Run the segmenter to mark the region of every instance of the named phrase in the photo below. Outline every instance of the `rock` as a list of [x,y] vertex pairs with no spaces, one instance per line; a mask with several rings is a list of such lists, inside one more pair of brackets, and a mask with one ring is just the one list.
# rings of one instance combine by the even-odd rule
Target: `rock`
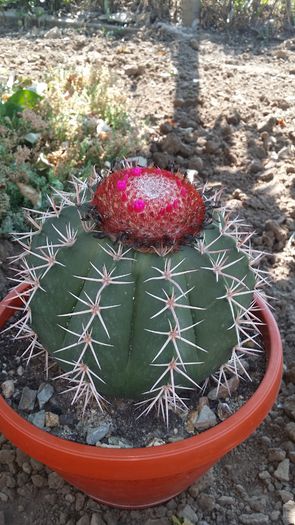
[[85,514],[76,522],[76,525],[90,525],[89,515]]
[[93,513],[91,517],[90,525],[106,525],[106,524],[102,517],[97,513]]
[[219,402],[217,408],[217,414],[220,420],[223,421],[232,415],[232,412],[228,404]]
[[165,121],[160,124],[160,133],[163,134],[167,134],[173,131],[173,127],[169,122]]
[[269,522],[269,518],[266,514],[260,513],[254,513],[250,514],[241,514],[239,517],[239,521],[244,525],[267,525]]
[[199,40],[195,39],[191,39],[189,42],[190,46],[195,50],[199,50],[199,44],[200,46]]
[[279,49],[275,51],[274,54],[277,58],[285,60],[289,58],[289,54],[288,50],[284,49]]
[[274,476],[278,479],[282,481],[289,481],[289,476],[290,460],[288,459],[284,459],[284,460],[280,462],[277,468],[274,473]]
[[1,385],[3,396],[7,399],[11,398],[14,393],[15,389],[14,382],[11,380],[5,380]]
[[44,406],[54,394],[54,389],[52,385],[48,383],[42,383],[39,388],[37,393],[37,397],[40,409],[42,409]]
[[235,498],[234,498],[230,496],[225,496],[225,495],[218,498],[218,503],[223,506],[232,505],[234,505],[236,502]]
[[38,412],[33,414],[31,414],[29,415],[28,420],[33,424],[39,428],[43,429],[45,425],[45,410],[42,410]]
[[274,174],[272,169],[265,171],[264,173],[260,174],[259,179],[265,182],[269,182],[273,180],[274,178]]
[[204,513],[205,512],[212,512],[215,506],[215,500],[214,496],[205,493],[201,493],[198,498],[198,504]]
[[52,412],[46,412],[45,415],[45,421],[46,427],[53,428],[59,426],[59,415]]
[[15,450],[3,449],[1,450],[0,451],[0,464],[4,464],[8,465],[12,463],[15,459]]
[[284,525],[295,525],[295,502],[292,500],[291,500],[283,504],[283,521]]
[[0,525],[6,525],[7,523],[5,517],[4,511],[0,511]]
[[200,431],[205,430],[214,426],[217,424],[217,419],[215,413],[208,407],[210,406],[205,405],[200,411],[196,421],[194,424],[195,428]]
[[287,501],[293,500],[293,494],[290,492],[286,490],[279,490],[278,493],[281,498],[283,502],[284,503],[289,502]]
[[86,442],[86,443],[90,445],[94,445],[99,441],[105,437],[108,433],[110,429],[110,423],[104,422],[99,426],[95,428],[93,428],[87,429]]
[[228,123],[228,124],[236,126],[240,123],[241,119],[241,116],[238,110],[234,110],[232,114],[227,116],[226,115],[226,119]]
[[197,515],[193,509],[188,503],[179,513],[179,516],[187,520],[193,524],[197,524],[198,520],[198,516]]
[[35,487],[40,488],[41,488],[47,485],[47,480],[42,475],[38,474],[33,474],[31,477],[32,482]]
[[286,451],[280,448],[270,448],[268,452],[268,458],[270,462],[278,462],[284,460],[286,457]]
[[144,74],[145,70],[145,66],[141,65],[139,65],[133,64],[135,65],[126,66],[124,70],[125,74],[130,77],[138,77]]
[[291,462],[295,464],[295,451],[290,451],[289,454],[289,458]]
[[204,166],[203,160],[200,157],[196,156],[192,156],[189,160],[188,164],[188,168],[192,170],[197,170],[197,172],[201,172]]
[[276,126],[277,122],[277,118],[272,116],[270,117],[269,117],[262,122],[258,124],[257,129],[258,132],[261,133],[265,131],[269,132],[267,133],[272,133],[274,127]]
[[54,472],[50,472],[48,476],[48,485],[50,489],[58,490],[62,488],[63,487],[65,482],[64,481],[58,474]]
[[18,409],[23,411],[28,412],[32,411],[34,408],[37,392],[36,390],[33,390],[25,386],[22,391],[22,393],[20,401],[18,407]]
[[226,385],[221,385],[219,388],[217,387],[211,390],[208,394],[208,398],[211,400],[215,400],[221,398],[225,398],[230,397],[229,391],[233,393],[237,390],[238,387],[240,382],[238,377],[237,376],[233,376],[227,381],[228,385],[228,389]]
[[181,152],[181,151],[183,144],[178,136],[174,133],[170,133],[163,141],[161,144],[162,151],[166,153],[171,155],[175,155]]
[[221,146],[221,144],[218,140],[210,139],[206,141],[205,146],[205,151],[210,154],[214,154],[217,153]]
[[295,394],[293,394],[285,399],[283,407],[287,415],[295,420]]
[[152,447],[164,445],[167,443],[165,441],[157,437],[155,437],[145,446],[150,447]]
[[214,470],[210,469],[206,474],[199,479],[199,480],[189,487],[188,491],[191,497],[194,498],[198,498],[198,497],[200,493],[213,485],[215,481]]
[[166,153],[157,152],[153,153],[153,159],[156,166],[162,169],[166,169],[167,168],[170,161],[170,156]]
[[44,38],[53,39],[61,38],[63,36],[62,33],[61,29],[59,27],[55,26],[49,30],[44,34]]
[[262,160],[254,159],[250,162],[249,169],[249,171],[251,174],[255,174],[261,171],[263,171],[264,167],[263,163],[260,161]]

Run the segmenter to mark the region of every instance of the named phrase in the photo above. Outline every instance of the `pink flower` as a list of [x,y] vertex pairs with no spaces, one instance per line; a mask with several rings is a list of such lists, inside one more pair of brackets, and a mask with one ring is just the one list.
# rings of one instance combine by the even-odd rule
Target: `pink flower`
[[140,212],[144,210],[146,204],[144,200],[140,199],[136,199],[133,203],[133,208],[136,212]]
[[136,176],[140,176],[142,172],[142,168],[138,167],[136,167],[132,169],[132,173]]
[[118,180],[117,183],[117,189],[121,191],[122,191],[126,190],[127,182],[126,180]]

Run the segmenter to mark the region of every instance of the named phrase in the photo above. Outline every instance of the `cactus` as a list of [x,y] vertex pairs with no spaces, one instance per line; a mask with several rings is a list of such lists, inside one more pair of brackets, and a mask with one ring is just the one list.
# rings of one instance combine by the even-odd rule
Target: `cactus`
[[24,249],[21,271],[14,281],[28,283],[29,291],[18,292],[23,302],[24,316],[13,324],[18,330],[18,337],[29,337],[29,345],[24,356],[28,361],[41,350],[55,359],[63,370],[61,377],[67,380],[76,400],[84,396],[85,406],[93,396],[101,410],[111,398],[129,398],[135,400],[146,414],[156,405],[168,422],[168,408],[185,409],[185,394],[187,389],[201,388],[208,377],[214,376],[219,386],[230,374],[247,375],[241,357],[260,350],[256,343],[258,320],[255,313],[254,295],[265,279],[255,267],[259,254],[250,247],[248,231],[238,232],[239,221],[222,209],[217,210],[217,195],[199,190],[183,176],[155,168],[128,167],[103,177],[97,175],[85,183],[73,178],[73,193],[57,192],[56,201],[50,199],[50,210],[34,219],[30,218],[35,231],[17,236]]

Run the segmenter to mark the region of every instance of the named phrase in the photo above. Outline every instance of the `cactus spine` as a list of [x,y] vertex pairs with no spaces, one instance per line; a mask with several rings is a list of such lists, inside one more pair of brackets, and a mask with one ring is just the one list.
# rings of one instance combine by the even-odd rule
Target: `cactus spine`
[[256,342],[258,320],[255,313],[254,292],[263,280],[258,270],[254,269],[259,256],[249,245],[247,232],[238,234],[238,221],[229,217],[224,211],[212,211],[216,203],[216,195],[201,194],[182,176],[157,169],[129,168],[86,183],[73,179],[74,192],[57,194],[58,205],[51,199],[51,209],[38,219],[32,219],[36,231],[18,236],[24,250],[22,267],[15,281],[27,283],[30,288],[29,295],[21,294],[24,304],[24,317],[16,323],[19,337],[29,337],[30,343],[26,356],[28,360],[41,348],[58,362],[63,370],[61,377],[68,380],[75,400],[84,395],[86,405],[93,395],[101,409],[111,397],[131,398],[143,405],[143,412],[147,412],[157,404],[166,420],[169,408],[185,408],[184,397],[186,389],[200,388],[207,377],[215,373],[219,384],[232,373],[243,374],[242,356],[247,353],[259,351]]

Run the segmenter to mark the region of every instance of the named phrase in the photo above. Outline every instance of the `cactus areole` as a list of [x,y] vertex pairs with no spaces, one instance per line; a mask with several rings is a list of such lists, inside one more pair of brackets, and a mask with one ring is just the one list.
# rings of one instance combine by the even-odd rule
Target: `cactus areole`
[[16,280],[30,285],[29,295],[22,294],[24,316],[15,323],[20,338],[27,337],[30,344],[23,356],[29,360],[37,353],[44,352],[47,361],[49,355],[58,362],[62,370],[59,376],[68,384],[64,389],[73,392],[73,401],[84,399],[84,407],[93,397],[100,409],[107,407],[112,398],[130,398],[136,401],[139,414],[146,414],[155,407],[168,422],[168,409],[186,409],[187,391],[203,387],[209,375],[215,379],[217,386],[227,385],[230,375],[247,376],[242,357],[260,351],[257,345],[257,319],[253,306],[253,295],[266,280],[255,266],[260,256],[251,246],[249,233],[245,226],[224,209],[217,210],[217,194],[198,189],[183,176],[154,168],[130,167],[103,177],[98,175],[85,182],[73,178],[73,192],[60,192],[51,200],[48,212],[30,218],[35,230],[18,236],[24,250],[22,267]]

